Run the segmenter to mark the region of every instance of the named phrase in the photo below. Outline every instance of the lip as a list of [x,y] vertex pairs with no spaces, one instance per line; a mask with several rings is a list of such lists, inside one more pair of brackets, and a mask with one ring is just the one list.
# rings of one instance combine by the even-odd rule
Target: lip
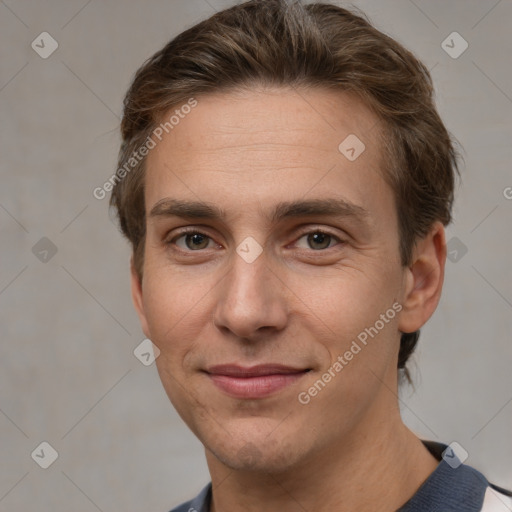
[[296,368],[279,364],[262,364],[250,367],[246,367],[233,364],[226,364],[224,365],[218,365],[208,368],[206,372],[213,383],[221,390],[232,397],[246,399],[255,399],[264,398],[284,389],[295,382],[311,370],[307,368]]

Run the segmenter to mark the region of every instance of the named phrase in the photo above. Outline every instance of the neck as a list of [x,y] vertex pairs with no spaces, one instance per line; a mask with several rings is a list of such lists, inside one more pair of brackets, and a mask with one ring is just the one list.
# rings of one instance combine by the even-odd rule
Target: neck
[[356,510],[360,512],[381,511],[395,511],[408,500],[435,469],[438,463],[422,443],[403,423],[397,405],[390,409],[389,403],[379,411],[370,411],[364,421],[358,424],[354,431],[342,437],[336,446],[330,445],[324,452],[316,451],[298,465],[285,472],[276,474],[234,471],[224,465],[207,450],[207,459],[212,480],[213,496],[211,512],[224,512],[238,510],[249,512],[294,512],[298,509],[320,512],[343,512]]

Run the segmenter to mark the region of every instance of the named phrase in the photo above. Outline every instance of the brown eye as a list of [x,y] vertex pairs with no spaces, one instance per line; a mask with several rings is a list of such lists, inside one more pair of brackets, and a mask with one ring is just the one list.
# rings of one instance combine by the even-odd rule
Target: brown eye
[[324,249],[328,247],[332,238],[331,236],[325,233],[316,232],[311,234],[307,235],[307,239],[309,244],[311,248],[316,249]]
[[[331,242],[336,241],[340,242],[340,240],[335,236],[328,233],[322,231],[316,230],[303,234],[297,243],[298,247],[302,248],[315,250],[320,251],[332,247]],[[303,239],[306,239],[306,243],[301,245],[299,241]]]
[[[209,243],[212,240],[208,236],[202,233],[198,232],[186,232],[175,238],[171,243],[175,243],[180,249],[194,251],[207,248]],[[184,246],[177,241],[184,239]]]

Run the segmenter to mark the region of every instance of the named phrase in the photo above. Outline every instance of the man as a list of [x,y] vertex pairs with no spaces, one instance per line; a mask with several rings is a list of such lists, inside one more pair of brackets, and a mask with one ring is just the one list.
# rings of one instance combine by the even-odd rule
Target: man
[[126,95],[118,176],[111,200],[118,212],[122,229],[134,248],[131,267],[133,300],[144,332],[159,350],[156,363],[164,388],[181,417],[203,444],[212,481],[195,499],[176,508],[174,512],[297,511],[510,511],[510,493],[489,484],[482,474],[461,462],[457,448],[420,440],[401,422],[397,394],[400,377],[408,377],[406,362],[415,347],[420,329],[435,311],[442,291],[446,253],[444,226],[450,222],[457,154],[433,103],[431,78],[425,66],[395,41],[375,29],[362,17],[334,5],[290,3],[283,0],[253,0],[221,12],[179,35],[143,65]]

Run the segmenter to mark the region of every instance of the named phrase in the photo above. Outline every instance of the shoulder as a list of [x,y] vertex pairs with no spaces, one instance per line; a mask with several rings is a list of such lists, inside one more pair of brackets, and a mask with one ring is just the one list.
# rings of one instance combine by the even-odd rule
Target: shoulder
[[434,510],[456,512],[512,512],[512,493],[489,482],[485,476],[474,468],[463,463],[460,459],[454,444],[448,445],[430,441],[422,441],[429,450],[439,461],[437,468],[422,485],[415,494],[404,506],[400,508],[398,512],[418,512],[426,510]]
[[212,487],[211,482],[192,500],[182,504],[177,507],[172,509],[170,512],[209,512],[210,508],[211,494],[211,489]]

